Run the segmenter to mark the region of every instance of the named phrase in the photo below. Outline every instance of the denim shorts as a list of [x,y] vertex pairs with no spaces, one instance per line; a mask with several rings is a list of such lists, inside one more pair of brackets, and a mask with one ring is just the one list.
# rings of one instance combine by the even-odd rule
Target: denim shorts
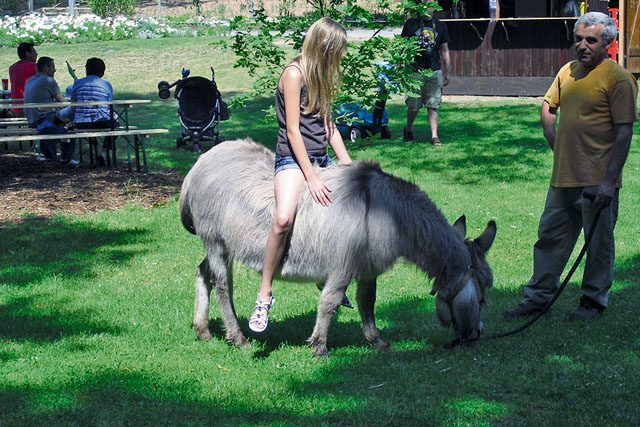
[[[275,155],[275,168],[274,175],[283,170],[288,169],[300,169],[299,165],[293,156],[284,156],[277,153]],[[317,165],[322,168],[324,168],[332,165],[332,162],[328,154],[316,155],[312,154],[308,154],[308,158],[313,166]]]

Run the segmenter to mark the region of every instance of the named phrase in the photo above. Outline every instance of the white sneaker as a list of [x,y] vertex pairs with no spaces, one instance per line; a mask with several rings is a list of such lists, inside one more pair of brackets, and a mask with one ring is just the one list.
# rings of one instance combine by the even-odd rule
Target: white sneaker
[[49,160],[48,158],[41,154],[39,154],[36,159],[37,162],[44,162]]

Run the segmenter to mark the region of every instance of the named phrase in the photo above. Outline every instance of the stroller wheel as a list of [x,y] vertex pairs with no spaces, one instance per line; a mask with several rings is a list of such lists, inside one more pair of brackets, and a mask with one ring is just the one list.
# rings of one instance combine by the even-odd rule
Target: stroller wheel
[[358,138],[360,138],[362,135],[361,131],[358,129],[352,128],[350,132],[350,141],[352,142],[356,142]]
[[389,126],[387,125],[383,125],[380,130],[381,135],[381,139],[390,139],[392,136],[391,130]]

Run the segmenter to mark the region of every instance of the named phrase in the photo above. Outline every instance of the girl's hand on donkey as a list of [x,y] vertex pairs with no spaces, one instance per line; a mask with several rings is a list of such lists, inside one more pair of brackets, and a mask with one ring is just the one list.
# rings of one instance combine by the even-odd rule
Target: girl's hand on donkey
[[314,177],[314,178],[308,181],[308,186],[313,198],[314,198],[315,202],[320,204],[326,207],[332,202],[331,195],[331,188],[318,177]]

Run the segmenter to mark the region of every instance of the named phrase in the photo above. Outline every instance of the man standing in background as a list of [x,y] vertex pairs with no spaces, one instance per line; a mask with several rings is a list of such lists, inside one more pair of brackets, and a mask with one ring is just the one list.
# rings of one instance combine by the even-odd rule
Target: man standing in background
[[[431,143],[437,146],[442,145],[438,133],[438,111],[442,98],[442,88],[449,84],[448,73],[450,66],[450,55],[448,45],[449,38],[447,28],[440,20],[433,18],[434,8],[427,8],[426,16],[421,16],[410,18],[406,21],[402,30],[401,36],[406,38],[417,37],[417,41],[420,51],[414,59],[413,67],[416,72],[416,77],[420,82],[420,95],[416,97],[407,97],[405,102],[408,108],[407,113],[406,126],[403,130],[403,141],[412,143],[415,139],[413,132],[413,124],[421,107],[426,107],[428,112],[428,118],[431,131]],[[427,77],[420,74],[426,70],[432,70],[433,74]]]

